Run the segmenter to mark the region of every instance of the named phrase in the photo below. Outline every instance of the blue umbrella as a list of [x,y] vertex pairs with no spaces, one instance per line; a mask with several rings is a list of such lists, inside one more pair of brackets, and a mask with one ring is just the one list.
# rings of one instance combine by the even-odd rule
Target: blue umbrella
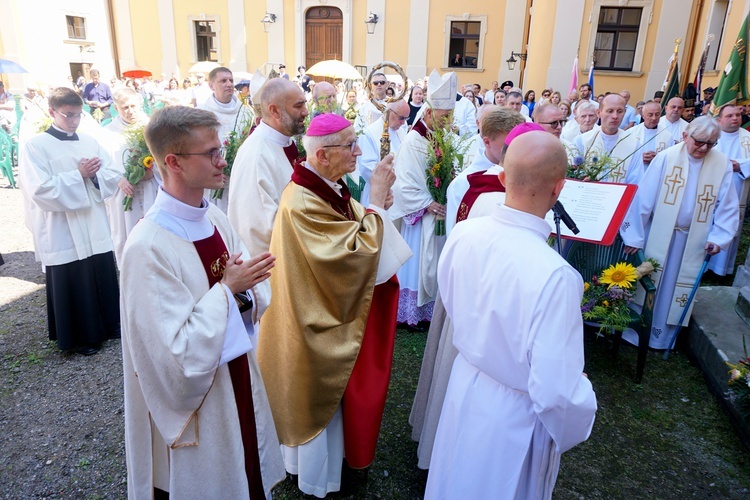
[[4,73],[8,74],[15,73],[28,73],[25,69],[18,64],[12,61],[4,59],[0,59],[0,73]]

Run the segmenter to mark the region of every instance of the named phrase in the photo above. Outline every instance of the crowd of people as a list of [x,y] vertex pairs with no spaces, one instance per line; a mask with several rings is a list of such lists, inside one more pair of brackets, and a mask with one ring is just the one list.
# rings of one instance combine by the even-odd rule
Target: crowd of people
[[[619,233],[629,254],[641,250],[664,265],[658,276],[650,347],[664,350],[686,305],[682,298],[695,280],[705,254],[715,255],[712,271],[731,275],[750,184],[750,138],[745,107],[727,104],[712,118],[704,103],[675,96],[662,106],[660,94],[631,107],[629,91],[593,96],[587,83],[564,98],[554,89],[523,91],[510,82],[458,86],[455,73],[432,74],[416,82],[393,81],[380,71],[369,76],[370,92],[360,83],[314,81],[301,65],[295,78],[282,69],[270,79],[257,72],[250,82],[238,84],[229,68],[219,67],[193,81],[101,82],[98,71],[30,99],[43,113],[28,108],[28,125],[20,137],[19,178],[36,253],[46,275],[49,336],[63,350],[93,356],[107,339],[122,338],[128,490],[131,498],[195,497],[264,498],[289,473],[303,493],[322,497],[358,482],[373,460],[386,398],[397,325],[430,331],[410,421],[418,444],[418,467],[429,470],[426,498],[550,498],[562,453],[589,438],[597,409],[595,393],[583,370],[582,277],[546,243],[551,231],[543,217],[555,204],[576,157],[605,156],[614,166],[592,181],[638,184],[638,191]],[[132,177],[133,138],[140,134],[148,147],[137,177]]]

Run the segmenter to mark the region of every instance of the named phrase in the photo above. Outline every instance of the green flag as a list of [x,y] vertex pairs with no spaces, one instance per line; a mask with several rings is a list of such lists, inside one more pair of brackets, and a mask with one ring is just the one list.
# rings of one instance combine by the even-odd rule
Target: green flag
[[748,101],[748,60],[746,56],[748,37],[748,24],[749,14],[745,19],[731,53],[728,62],[723,71],[719,84],[716,89],[712,102],[710,111],[712,115],[716,115],[722,106],[731,103],[738,103],[742,104]]
[[677,59],[676,61],[676,54],[673,63],[664,94],[661,100],[662,110],[662,115],[665,115],[666,106],[670,99],[680,96],[679,91],[679,73]]

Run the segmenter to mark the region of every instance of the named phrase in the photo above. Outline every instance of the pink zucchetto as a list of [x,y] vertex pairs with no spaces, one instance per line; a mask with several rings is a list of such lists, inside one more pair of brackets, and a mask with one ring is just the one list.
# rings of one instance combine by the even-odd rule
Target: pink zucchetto
[[306,134],[308,136],[324,136],[333,134],[339,132],[352,125],[345,117],[332,113],[325,113],[319,115],[312,119],[307,129]]
[[509,132],[504,141],[505,146],[510,145],[513,140],[517,137],[525,133],[533,131],[544,131],[543,127],[536,123],[532,122],[526,122],[516,126]]

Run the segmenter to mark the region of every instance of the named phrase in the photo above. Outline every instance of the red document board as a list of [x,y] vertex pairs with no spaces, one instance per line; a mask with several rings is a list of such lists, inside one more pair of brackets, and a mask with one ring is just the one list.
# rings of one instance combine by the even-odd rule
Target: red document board
[[[613,243],[637,190],[637,186],[633,184],[603,183],[597,182],[585,182],[567,179],[559,198],[565,209],[576,224],[580,231],[579,235],[575,235],[561,222],[561,234],[562,238],[610,246]],[[545,219],[553,229],[553,235],[555,226],[553,213],[550,209]]]

